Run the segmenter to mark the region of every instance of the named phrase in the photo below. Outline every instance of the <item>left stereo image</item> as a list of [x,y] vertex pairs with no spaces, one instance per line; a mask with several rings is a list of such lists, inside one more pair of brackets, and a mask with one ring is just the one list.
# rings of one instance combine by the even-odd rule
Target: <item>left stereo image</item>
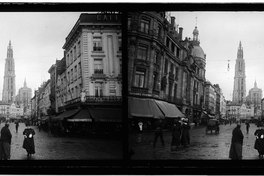
[[0,20],[2,27],[0,31],[0,54],[0,64],[1,68],[0,77],[0,128],[1,132],[0,145],[0,160],[116,160],[123,160],[122,109],[122,27],[121,21],[122,13],[116,12],[0,12]]

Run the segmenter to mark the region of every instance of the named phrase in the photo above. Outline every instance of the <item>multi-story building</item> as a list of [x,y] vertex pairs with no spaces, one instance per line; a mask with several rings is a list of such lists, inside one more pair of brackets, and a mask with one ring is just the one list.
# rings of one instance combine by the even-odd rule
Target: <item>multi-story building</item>
[[121,96],[122,81],[121,80],[122,57],[121,44],[121,19],[119,14],[105,14],[101,13],[95,14],[84,14],[79,15],[81,16],[67,37],[63,49],[65,50],[66,64],[66,70],[67,96],[67,102],[79,98],[82,91],[86,91],[86,96],[94,97],[115,96]]
[[220,117],[224,118],[228,117],[226,115],[226,110],[227,112],[226,107],[226,101],[224,96],[223,93],[221,93],[220,98]]
[[8,103],[0,102],[0,117],[3,118],[1,117],[5,118],[9,117],[10,111],[10,103]]
[[39,108],[38,111],[39,112],[38,115],[39,119],[43,119],[45,116],[49,115],[50,107],[51,107],[50,96],[51,89],[50,88],[50,80],[49,80],[45,82],[44,82],[40,88],[39,87],[39,91],[38,108]]
[[[193,40],[189,39],[182,40],[182,34],[183,28],[176,29],[175,18],[171,16],[171,21],[166,20],[165,16],[165,12],[137,12],[128,14],[128,88],[130,112],[130,116],[136,117],[139,116],[146,116],[146,117],[158,115],[152,110],[137,112],[137,108],[133,107],[140,103],[141,103],[142,107],[146,105],[146,101],[152,102],[152,106],[155,107],[155,103],[160,101],[165,106],[173,108],[173,109],[168,108],[171,112],[180,110],[183,114],[184,113],[189,117],[190,121],[194,121],[193,117],[198,118],[203,110],[204,96],[204,91],[203,86],[205,79],[205,55],[200,45],[198,37],[199,32],[196,26],[193,32]],[[178,113],[174,113],[174,117],[180,114]],[[170,112],[164,112],[165,116]]]
[[215,88],[208,80],[205,85],[205,108],[208,113],[214,115],[216,114],[216,101],[217,97],[216,93]]

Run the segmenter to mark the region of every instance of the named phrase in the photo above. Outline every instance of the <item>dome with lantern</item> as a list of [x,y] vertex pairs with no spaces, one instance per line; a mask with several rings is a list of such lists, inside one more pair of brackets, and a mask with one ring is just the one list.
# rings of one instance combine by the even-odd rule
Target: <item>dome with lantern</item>
[[195,29],[193,31],[193,39],[192,43],[193,45],[192,49],[191,54],[197,62],[198,61],[199,61],[203,63],[204,66],[205,64],[205,62],[206,56],[203,50],[200,46],[200,43],[198,39],[199,32],[197,26],[195,26]]

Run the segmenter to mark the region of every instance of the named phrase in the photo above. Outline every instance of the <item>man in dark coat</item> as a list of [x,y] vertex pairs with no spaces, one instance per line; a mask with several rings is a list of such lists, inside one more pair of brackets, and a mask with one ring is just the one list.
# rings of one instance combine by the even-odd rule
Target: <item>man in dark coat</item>
[[178,150],[176,149],[180,146],[181,142],[181,131],[182,133],[181,129],[182,131],[181,126],[181,122],[180,124],[179,120],[175,120],[173,125],[172,132],[172,138],[171,147],[171,151],[173,151]]
[[262,126],[260,126],[259,129],[256,130],[254,134],[256,136],[256,140],[254,146],[255,149],[258,150],[260,160],[262,157],[263,159],[264,151],[264,129],[263,129],[264,127]]
[[9,129],[9,124],[6,123],[4,127],[1,130],[0,145],[1,143],[1,159],[8,160],[10,159],[10,151],[11,141],[12,135]]
[[246,129],[248,135],[250,125],[248,121],[246,123]]
[[157,122],[155,132],[155,136],[153,146],[155,149],[156,143],[158,138],[160,137],[163,147],[165,144],[164,145],[163,132],[163,124],[161,119]]
[[35,154],[35,149],[34,140],[33,136],[35,135],[35,131],[31,128],[28,125],[27,128],[23,131],[23,135],[25,136],[23,144],[23,148],[26,149],[27,153],[28,160],[29,159],[30,159],[32,154]]
[[187,145],[190,145],[190,134],[189,130],[190,132],[190,127],[189,122],[187,118],[185,118],[181,121],[183,121],[182,126],[182,133],[181,142],[184,147],[187,147]]
[[17,120],[15,124],[16,126],[15,125],[16,128],[16,133],[18,133],[19,122]]
[[235,129],[233,130],[232,135],[231,148],[230,146],[229,158],[231,158],[233,160],[241,160],[242,158],[242,151],[243,139],[244,137],[242,132],[240,128],[242,126],[238,123]]

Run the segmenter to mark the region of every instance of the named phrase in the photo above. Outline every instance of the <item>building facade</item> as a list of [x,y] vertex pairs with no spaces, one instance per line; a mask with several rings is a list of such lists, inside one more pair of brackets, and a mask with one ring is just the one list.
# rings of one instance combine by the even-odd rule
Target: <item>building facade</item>
[[262,91],[261,89],[257,87],[257,83],[255,80],[254,87],[249,90],[249,93],[247,97],[247,103],[251,105],[253,105],[254,109],[254,115],[260,117],[261,115],[262,114],[258,112],[261,110],[261,103],[262,95]]
[[99,14],[81,14],[79,19],[67,37],[63,47],[66,59],[66,69],[65,73],[66,77],[67,91],[66,101],[68,102],[79,98],[82,91],[86,93],[86,96],[94,97],[121,96],[122,85],[121,72],[122,66],[121,21],[121,16],[118,14]]
[[189,117],[190,121],[194,121],[201,116],[200,115],[203,110],[204,99],[205,63],[205,55],[200,45],[198,37],[199,32],[196,26],[193,32],[193,40],[186,38],[182,41],[182,34],[183,28],[176,29],[175,18],[171,16],[170,23],[165,17],[165,12],[136,12],[128,14],[128,93],[132,100],[135,97],[143,99],[147,98],[151,100],[161,100],[164,102],[176,105],[178,109]]
[[23,87],[19,89],[18,94],[16,100],[16,104],[19,106],[23,105],[24,109],[24,113],[28,111],[30,108],[31,110],[31,101],[32,93],[32,89],[27,87],[26,78],[24,81],[24,85]]
[[39,110],[38,117],[39,119],[43,119],[45,116],[49,115],[49,112],[51,107],[50,94],[51,90],[50,85],[50,80],[49,80],[45,82],[44,82],[40,88],[39,89],[38,109],[38,112]]
[[9,41],[9,44],[7,50],[7,57],[5,61],[4,81],[3,85],[2,100],[2,101],[7,103],[11,103],[15,101],[16,91],[15,85],[16,87],[15,80],[15,64],[13,56],[13,49],[11,45],[11,41]]
[[215,89],[215,87],[210,83],[212,82],[207,81],[205,85],[205,108],[208,113],[212,115],[216,115],[216,103],[217,95]]
[[237,103],[240,104],[245,103],[246,99],[246,81],[245,66],[245,62],[243,56],[243,50],[242,45],[240,40],[238,51],[237,53],[237,57],[235,67],[234,88],[233,86],[233,103]]

